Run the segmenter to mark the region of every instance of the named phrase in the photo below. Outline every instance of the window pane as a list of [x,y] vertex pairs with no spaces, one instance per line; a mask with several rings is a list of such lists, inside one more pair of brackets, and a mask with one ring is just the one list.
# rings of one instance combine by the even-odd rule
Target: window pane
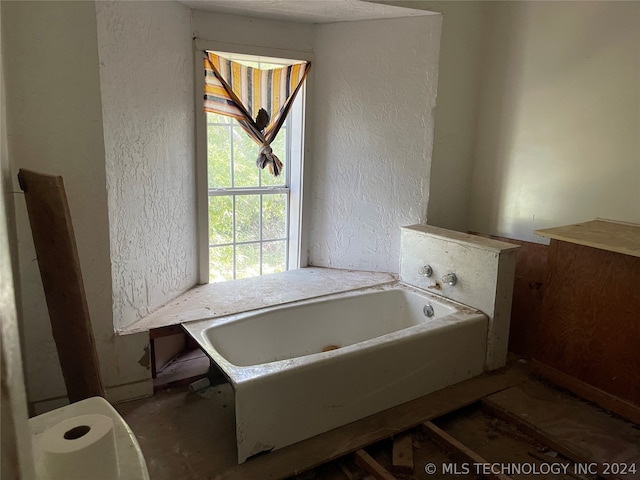
[[221,123],[228,124],[232,122],[232,118],[231,117],[209,112],[206,112],[206,117],[207,123]]
[[286,181],[286,170],[288,167],[288,159],[286,156],[285,140],[286,142],[286,124],[280,130],[276,138],[271,145],[273,151],[283,164],[283,169],[278,177],[274,177],[270,172],[268,167],[261,171],[261,177],[262,185],[269,186],[284,186]]
[[234,187],[254,187],[259,185],[259,176],[258,169],[256,165],[256,159],[259,152],[259,147],[240,126],[236,125],[233,128],[234,167]]
[[275,242],[267,242],[262,244],[263,260],[262,273],[264,274],[281,272],[286,270],[286,241],[277,241]]
[[253,243],[251,244],[236,245],[236,278],[244,278],[258,276],[260,275],[260,243]]
[[236,242],[257,241],[260,239],[260,195],[236,195]]
[[276,239],[281,239],[286,237],[286,220],[287,198],[285,194],[266,194],[262,195],[263,201],[262,224],[262,236],[263,240]]
[[219,282],[233,279],[233,246],[226,246],[222,247],[210,247],[209,266],[210,282]]
[[[222,188],[231,186],[231,171],[230,167],[231,149],[230,137],[231,127],[216,125],[211,125],[208,120],[207,130],[208,174],[208,188]],[[218,115],[207,114],[208,117]]]
[[213,245],[233,242],[233,223],[232,197],[228,196],[213,196],[209,198],[209,244]]

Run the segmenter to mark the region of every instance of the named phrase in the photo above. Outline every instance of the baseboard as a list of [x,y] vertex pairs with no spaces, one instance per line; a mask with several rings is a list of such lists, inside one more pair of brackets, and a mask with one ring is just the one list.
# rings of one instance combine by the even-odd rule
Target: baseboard
[[[110,386],[106,387],[107,393],[107,399],[111,404],[116,404],[137,399],[149,397],[153,395],[153,382],[150,378],[140,381],[114,386]],[[34,402],[30,402],[30,412],[33,416],[42,414],[69,404],[69,399],[65,396],[61,396],[40,400]]]
[[153,395],[153,382],[151,378],[144,380],[111,387],[107,387],[107,398],[111,404],[116,404],[137,399],[149,397]]
[[586,400],[590,401],[605,409],[618,415],[640,426],[640,407],[612,395],[608,393],[536,360],[532,359],[528,362],[529,368],[531,373],[571,392]]

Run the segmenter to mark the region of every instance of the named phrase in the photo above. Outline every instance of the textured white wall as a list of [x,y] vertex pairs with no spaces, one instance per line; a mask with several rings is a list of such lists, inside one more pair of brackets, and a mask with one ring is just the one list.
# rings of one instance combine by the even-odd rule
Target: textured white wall
[[194,10],[192,16],[193,35],[199,39],[217,42],[222,42],[227,45],[235,45],[239,52],[245,48],[260,48],[272,50],[271,54],[277,56],[277,52],[272,51],[277,49],[309,52],[313,50],[313,39],[314,25],[233,15]]
[[425,8],[442,13],[443,19],[438,79],[438,96],[434,137],[433,157],[431,169],[428,214],[428,224],[464,232],[468,230],[469,214],[470,188],[475,157],[476,121],[480,88],[479,81],[482,64],[482,49],[486,9],[481,2],[448,1],[440,2],[423,2],[409,1],[408,5],[419,8]]
[[114,324],[116,328],[130,324],[194,285],[197,277],[196,245],[193,70],[190,10],[178,2],[96,2],[102,105],[103,112],[112,271]]
[[305,198],[310,199],[309,262],[314,265],[377,271],[398,272],[401,226],[426,221],[436,96],[441,16],[432,15],[421,17],[316,25],[314,77],[308,128],[311,133],[306,169],[311,187]]
[[[28,417],[27,405],[16,304],[16,297],[14,289],[14,274],[12,258],[15,254],[16,245],[11,173],[7,144],[4,63],[2,49],[0,49],[0,426],[1,451],[0,456],[0,477],[10,479],[29,479],[35,476],[29,430],[27,421]],[[2,7],[0,4],[0,38],[2,37],[1,26]]]
[[484,66],[478,123],[476,155],[470,201],[470,228],[476,231],[531,241],[543,241],[532,233],[536,229],[574,223],[601,217],[640,223],[640,2],[498,2],[490,6],[483,61]]
[[[113,332],[111,273],[104,145],[98,60],[96,15],[94,2],[2,2],[3,31],[2,40],[7,108],[7,143],[14,191],[19,191],[16,176],[18,168],[27,168],[64,177],[97,349],[110,401],[151,393],[150,369],[138,362],[145,363],[148,337],[143,334],[117,338]],[[39,411],[66,403],[66,394],[53,339],[23,197],[15,195],[16,235],[18,244],[19,312],[25,347],[27,389],[30,402],[48,401],[35,408]]]

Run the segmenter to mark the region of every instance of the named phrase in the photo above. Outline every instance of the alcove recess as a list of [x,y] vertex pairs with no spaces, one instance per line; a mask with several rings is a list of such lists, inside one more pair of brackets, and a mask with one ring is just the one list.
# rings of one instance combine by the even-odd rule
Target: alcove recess
[[212,368],[209,359],[193,339],[186,334],[180,325],[173,325],[149,330],[151,365],[153,382],[155,391],[171,387],[183,386],[202,378],[209,376],[212,384],[227,382],[217,368]]

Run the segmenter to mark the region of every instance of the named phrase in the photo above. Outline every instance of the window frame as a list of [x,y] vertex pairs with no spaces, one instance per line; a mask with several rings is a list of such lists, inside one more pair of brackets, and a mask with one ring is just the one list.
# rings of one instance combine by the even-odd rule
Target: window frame
[[[195,39],[194,44],[195,145],[196,173],[197,250],[198,254],[198,284],[209,284],[209,267],[208,204],[209,200],[207,146],[207,122],[204,107],[204,79],[202,59],[205,51],[219,51],[230,52],[235,55],[259,57],[272,58],[312,61],[312,53],[306,52],[239,45]],[[289,147],[289,163],[286,170],[288,181],[288,217],[287,222],[288,234],[287,269],[294,269],[306,266],[306,259],[302,258],[304,236],[302,223],[304,171],[305,116],[306,98],[309,78],[306,79],[289,113],[290,119],[288,133],[290,137]]]

